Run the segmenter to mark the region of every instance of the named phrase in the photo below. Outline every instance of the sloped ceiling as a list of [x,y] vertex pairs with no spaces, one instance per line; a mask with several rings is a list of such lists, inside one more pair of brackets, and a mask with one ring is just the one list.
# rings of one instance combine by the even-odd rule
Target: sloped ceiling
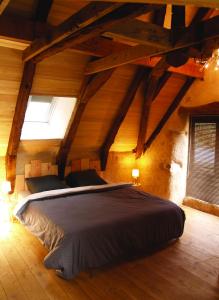
[[[69,160],[87,156],[94,157],[98,157],[100,148],[103,143],[109,128],[113,125],[113,121],[121,103],[132,80],[137,67],[130,64],[117,68],[109,80],[88,103],[78,128],[77,133],[69,154]],[[84,71],[87,64],[90,59],[89,55],[82,54],[69,49],[42,61],[37,66],[31,93],[41,95],[70,96],[78,96],[84,76]],[[16,102],[23,68],[22,57],[22,51],[17,50],[4,47],[0,47],[0,104],[1,108],[0,115],[0,156],[5,156]],[[134,100],[110,150],[117,151],[131,151],[136,145],[143,98],[143,92],[141,86],[137,92]],[[148,136],[156,126],[161,117],[185,81],[185,75],[173,74],[170,78],[153,103],[149,121],[149,127],[147,133]],[[31,142],[22,141],[19,148],[18,157],[22,158],[20,164],[23,163],[24,157],[31,158],[41,153],[42,157],[50,157],[55,162],[55,157],[60,145],[60,141],[56,140],[55,141]],[[55,26],[61,23],[90,2],[84,1],[60,0],[54,0],[48,18],[48,24]],[[11,0],[4,14],[6,16],[18,16],[29,20],[33,19],[35,11],[38,1],[32,0]],[[188,26],[197,11],[197,7],[191,6],[186,6],[186,25]],[[168,4],[164,27],[170,28],[170,24],[171,6]],[[140,20],[147,21],[151,19],[151,14],[140,16]]]

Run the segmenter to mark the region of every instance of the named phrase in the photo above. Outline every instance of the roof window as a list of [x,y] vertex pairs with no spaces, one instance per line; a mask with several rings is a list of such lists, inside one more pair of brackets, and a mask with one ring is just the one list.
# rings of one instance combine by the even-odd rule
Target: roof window
[[21,136],[21,140],[26,140],[49,139],[63,139],[65,133],[76,103],[76,98],[70,97],[39,96],[31,95],[29,98],[23,126]]

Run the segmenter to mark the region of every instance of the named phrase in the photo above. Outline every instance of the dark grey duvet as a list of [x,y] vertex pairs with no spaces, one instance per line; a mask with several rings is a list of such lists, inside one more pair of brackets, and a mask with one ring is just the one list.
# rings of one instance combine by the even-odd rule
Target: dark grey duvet
[[43,195],[30,200],[17,210],[16,215],[25,226],[42,241],[44,245],[48,248],[49,252],[44,261],[46,267],[56,269],[59,275],[66,279],[72,278],[81,271],[91,268],[96,268],[115,261],[120,258],[146,251],[156,245],[162,244],[172,239],[180,237],[183,232],[185,218],[183,210],[173,203],[137,190],[129,185],[117,185],[110,186],[104,185],[103,187],[82,190],[77,192],[70,192],[76,189],[69,189],[58,195],[48,196]]

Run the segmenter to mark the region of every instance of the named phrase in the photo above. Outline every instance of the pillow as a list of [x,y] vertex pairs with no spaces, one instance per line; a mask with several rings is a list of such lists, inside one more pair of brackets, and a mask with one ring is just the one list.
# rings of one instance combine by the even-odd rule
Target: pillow
[[53,175],[48,175],[46,176],[36,177],[26,178],[26,182],[28,189],[31,193],[36,193],[51,190],[61,189],[68,188],[58,177],[59,176]]
[[67,185],[71,187],[87,186],[92,185],[100,185],[108,183],[102,179],[97,173],[95,169],[89,169],[87,170],[79,171],[75,172],[71,172],[65,179]]

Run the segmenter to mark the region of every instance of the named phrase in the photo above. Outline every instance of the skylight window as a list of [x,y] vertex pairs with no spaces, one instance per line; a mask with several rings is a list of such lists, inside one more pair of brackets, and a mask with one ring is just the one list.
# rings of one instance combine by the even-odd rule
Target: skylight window
[[52,139],[62,139],[64,136],[70,119],[76,103],[76,98],[64,97],[35,96],[31,95],[29,98],[28,105],[22,130],[21,139],[24,140]]
[[51,112],[53,105],[51,104],[54,104],[53,97],[34,96],[30,96],[29,98],[28,105],[25,117],[25,122],[41,122],[48,123]]

